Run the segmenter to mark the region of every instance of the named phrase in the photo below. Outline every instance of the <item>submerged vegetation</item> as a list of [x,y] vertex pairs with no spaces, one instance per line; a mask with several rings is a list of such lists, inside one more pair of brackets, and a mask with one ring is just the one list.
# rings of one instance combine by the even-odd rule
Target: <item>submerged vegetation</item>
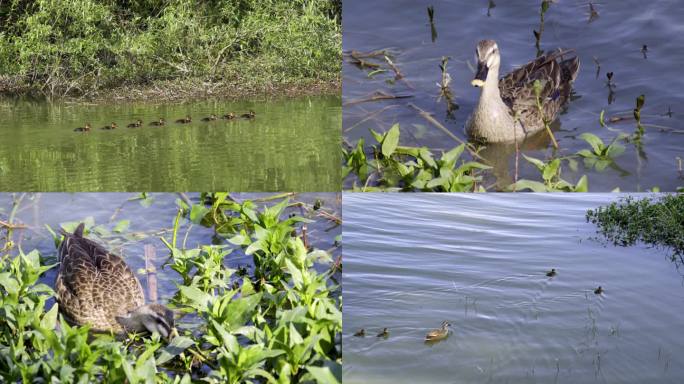
[[341,1],[273,0],[252,0],[209,2],[194,0],[112,2],[99,0],[81,0],[68,2],[12,0],[0,2],[0,94],[38,93],[50,96],[100,97],[109,90],[117,98],[169,98],[218,95],[235,97],[246,94],[280,92],[290,90],[322,89],[337,90],[339,85],[341,48]]
[[[162,232],[161,239],[169,251],[167,265],[178,274],[177,289],[169,304],[184,316],[179,327],[180,335],[167,342],[154,335],[130,335],[124,340],[105,334],[89,335],[88,327],[69,326],[59,313],[52,288],[40,282],[41,276],[55,266],[54,258],[40,254],[37,250],[25,253],[17,245],[17,231],[27,228],[14,218],[23,197],[17,198],[11,211],[1,223],[0,239],[4,241],[0,258],[0,314],[4,320],[0,325],[0,377],[7,382],[71,382],[185,383],[198,382],[221,383],[341,383],[341,288],[338,283],[341,269],[341,260],[332,261],[332,253],[339,253],[339,237],[331,250],[316,249],[312,236],[307,236],[306,223],[314,219],[332,222],[333,227],[339,228],[340,221],[335,212],[321,207],[321,203],[290,202],[288,198],[273,197],[281,201],[276,204],[248,200],[238,201],[225,193],[201,194],[200,203],[193,203],[188,199],[178,199],[178,211],[171,230]],[[213,228],[216,237],[226,240],[187,248],[186,239],[194,224]],[[112,230],[85,220],[92,234],[127,233],[130,222],[122,220]],[[237,252],[253,256],[253,265],[233,269],[226,267],[226,260]],[[139,197],[142,206],[153,200],[145,194]],[[76,223],[63,223],[62,227],[69,232]],[[59,243],[61,236],[56,235],[55,244]],[[149,266],[144,273],[153,273]]]
[[604,207],[600,207],[595,210],[589,210],[586,215],[586,220],[598,226],[597,232],[614,245],[625,246],[631,246],[638,242],[655,247],[667,248],[672,252],[671,256],[673,260],[679,263],[684,262],[684,194],[678,193],[638,199],[630,196],[623,198]]

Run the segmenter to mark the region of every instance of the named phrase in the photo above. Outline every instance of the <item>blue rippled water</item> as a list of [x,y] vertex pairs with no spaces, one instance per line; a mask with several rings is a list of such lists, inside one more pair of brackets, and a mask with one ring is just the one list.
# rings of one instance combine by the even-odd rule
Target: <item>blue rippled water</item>
[[[402,195],[346,193],[343,198],[345,255],[344,284],[344,383],[680,383],[684,373],[681,353],[684,349],[684,337],[680,333],[684,314],[684,284],[681,273],[668,257],[668,251],[636,246],[627,248],[613,247],[595,239],[595,227],[584,220],[586,211],[619,199],[617,194],[502,194],[464,195],[422,194]],[[431,346],[422,343],[427,330],[438,327],[444,319],[453,323],[453,333],[447,340]],[[385,339],[374,336],[384,327],[389,328],[390,337]],[[352,336],[359,328],[365,328],[369,336],[362,338]],[[549,279],[545,274],[551,268],[557,268],[558,276]],[[600,284],[606,291],[599,297],[592,292]]]

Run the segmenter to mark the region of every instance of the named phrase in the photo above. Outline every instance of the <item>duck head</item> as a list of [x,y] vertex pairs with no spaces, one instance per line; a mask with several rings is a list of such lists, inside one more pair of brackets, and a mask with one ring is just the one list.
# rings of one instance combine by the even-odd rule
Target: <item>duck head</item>
[[476,50],[476,57],[478,65],[477,68],[477,72],[474,79],[472,80],[471,84],[476,87],[483,87],[491,70],[492,76],[498,77],[498,71],[500,64],[500,56],[498,47],[495,41],[491,40],[483,40],[478,43]]
[[170,339],[174,336],[179,336],[175,326],[174,315],[173,311],[161,304],[148,304],[139,307],[122,316],[116,316],[117,322],[127,331],[158,333],[165,339]]

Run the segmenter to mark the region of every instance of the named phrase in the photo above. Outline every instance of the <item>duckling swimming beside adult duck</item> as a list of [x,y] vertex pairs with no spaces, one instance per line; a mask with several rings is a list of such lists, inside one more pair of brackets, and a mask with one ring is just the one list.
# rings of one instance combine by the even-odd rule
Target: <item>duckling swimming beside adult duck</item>
[[[570,51],[557,50],[543,55],[511,72],[499,80],[500,57],[499,48],[494,40],[482,40],[477,44],[476,53],[478,65],[475,77],[471,82],[473,86],[482,88],[478,104],[466,123],[466,132],[474,139],[486,142],[510,142],[523,139],[527,136],[545,128],[544,120],[553,121],[563,105],[569,100],[573,83],[579,71],[579,60],[576,56],[563,60],[564,56],[568,56]],[[535,80],[540,80],[542,85],[540,95],[543,115],[537,106],[534,85]]]
[[425,341],[429,342],[434,341],[439,341],[444,339],[448,337],[449,333],[449,327],[452,325],[447,321],[443,321],[440,328],[432,330],[427,333],[425,337]]
[[154,121],[149,124],[152,126],[164,126],[166,122],[164,118],[160,118],[158,121]]
[[134,122],[127,125],[128,128],[137,128],[142,126],[143,122],[143,121],[139,119]]
[[208,117],[202,118],[202,121],[208,122],[206,121],[212,121],[217,120],[217,116],[214,114],[212,114]]
[[83,325],[89,324],[92,330],[99,332],[111,331],[118,334],[126,332],[143,332],[158,333],[165,338],[176,335],[173,312],[165,306],[158,304],[146,304],[141,284],[133,272],[121,257],[110,252],[97,243],[84,237],[84,226],[82,222],[73,233],[63,232],[64,238],[58,252],[60,265],[55,283],[55,292],[60,311],[70,324]]
[[365,334],[365,329],[361,328],[363,329],[361,329],[355,333],[354,334],[353,336],[358,337],[365,337],[366,333]]
[[241,117],[247,119],[251,119],[255,118],[255,112],[251,110],[249,112],[241,115]]
[[226,114],[222,116],[222,119],[228,120],[235,119],[236,117],[235,113],[231,112],[231,113]]
[[378,334],[377,337],[387,338],[389,337],[389,333],[388,328],[383,328],[383,331]]
[[118,128],[118,125],[114,122],[112,122],[112,123],[101,128],[103,130],[112,130]]
[[91,131],[91,127],[90,123],[86,123],[84,127],[79,127],[74,129],[75,132],[89,132]]
[[191,123],[192,121],[192,119],[190,115],[186,115],[186,117],[176,120],[176,123],[184,124]]

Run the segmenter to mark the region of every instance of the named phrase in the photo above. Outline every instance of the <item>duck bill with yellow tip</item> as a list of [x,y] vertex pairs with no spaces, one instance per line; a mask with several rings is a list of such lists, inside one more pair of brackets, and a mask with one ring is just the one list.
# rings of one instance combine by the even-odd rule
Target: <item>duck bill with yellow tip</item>
[[471,84],[475,87],[483,87],[486,81],[489,69],[489,68],[486,63],[479,61],[478,62],[478,66],[477,71],[475,77],[471,82]]

